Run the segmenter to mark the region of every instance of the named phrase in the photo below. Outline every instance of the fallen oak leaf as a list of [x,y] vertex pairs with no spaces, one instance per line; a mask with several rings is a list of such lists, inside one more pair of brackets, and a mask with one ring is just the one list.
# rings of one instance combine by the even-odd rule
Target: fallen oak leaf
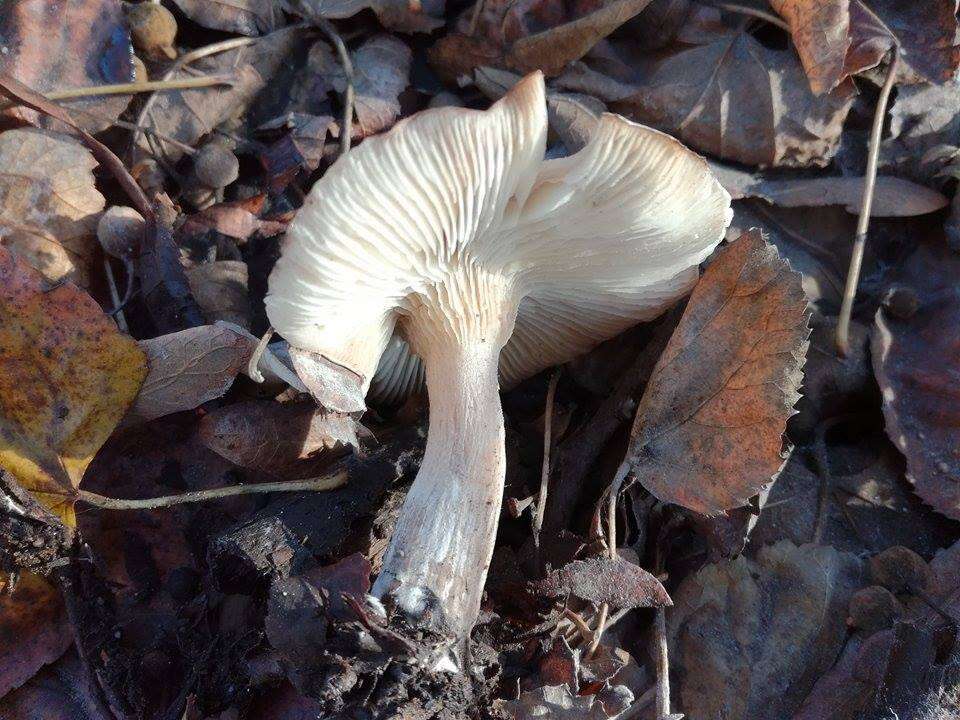
[[115,325],[86,293],[69,283],[51,289],[39,274],[5,248],[0,247],[0,454],[0,464],[69,526],[76,525],[73,507],[84,471],[132,402],[146,374],[145,358],[132,339],[119,333]]
[[16,252],[51,281],[70,280],[84,287],[89,287],[93,255],[96,249],[95,237],[97,220],[105,205],[105,199],[96,188],[93,170],[98,164],[91,153],[71,137],[50,131],[33,128],[16,128],[0,134],[0,244]]
[[614,608],[663,607],[672,605],[671,599],[658,579],[642,568],[619,557],[615,559],[603,556],[584,560],[578,560],[550,573],[545,579],[534,583],[535,592],[551,597],[564,597],[571,594],[599,605],[604,604]]
[[719,252],[695,288],[680,321],[654,369],[638,408],[626,457],[640,483],[662,501],[676,503],[707,516],[744,505],[751,496],[770,483],[783,466],[782,435],[799,395],[807,344],[809,311],[799,277],[756,230],[751,230]]

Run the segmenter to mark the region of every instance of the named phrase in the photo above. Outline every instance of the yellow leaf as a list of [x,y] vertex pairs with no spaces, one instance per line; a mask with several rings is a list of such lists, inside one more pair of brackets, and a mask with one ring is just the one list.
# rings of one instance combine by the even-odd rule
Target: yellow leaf
[[75,523],[73,507],[84,471],[134,399],[146,373],[146,358],[133,339],[123,335],[87,293],[68,283],[51,289],[42,276],[11,252],[0,245],[0,465],[14,474],[22,485],[72,527]]

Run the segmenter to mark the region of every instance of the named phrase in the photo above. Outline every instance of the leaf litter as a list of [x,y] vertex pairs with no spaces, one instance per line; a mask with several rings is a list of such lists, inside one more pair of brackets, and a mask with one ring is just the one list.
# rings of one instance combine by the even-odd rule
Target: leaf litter
[[[960,608],[960,457],[956,183],[960,154],[960,49],[955,4],[946,0],[649,1],[234,0],[145,2],[13,0],[0,6],[0,82],[8,98],[0,120],[0,711],[0,719],[115,717],[256,720],[261,717],[626,718],[727,720],[892,717],[938,720],[957,714],[960,654],[952,628]],[[263,300],[285,231],[310,189],[349,148],[432,106],[486,107],[534,69],[547,75],[548,156],[557,159],[586,147],[607,111],[671,134],[702,155],[733,199],[733,224],[688,297],[656,322],[628,331],[563,367],[545,409],[549,371],[505,392],[507,485],[499,535],[466,673],[456,673],[459,652],[368,599],[427,435],[422,366],[415,357],[380,372],[366,401],[342,368],[269,335]],[[872,197],[871,223],[845,358],[833,348],[854,227],[866,191]],[[874,182],[864,162],[870,120],[895,47],[898,57]],[[97,224],[126,205],[143,217],[102,246]],[[90,503],[164,500],[189,495],[203,502],[119,510]],[[69,116],[11,83],[53,96]],[[285,483],[314,482],[314,491],[279,493]],[[215,155],[230,162],[216,178],[204,162]],[[160,87],[128,87],[135,75]]]

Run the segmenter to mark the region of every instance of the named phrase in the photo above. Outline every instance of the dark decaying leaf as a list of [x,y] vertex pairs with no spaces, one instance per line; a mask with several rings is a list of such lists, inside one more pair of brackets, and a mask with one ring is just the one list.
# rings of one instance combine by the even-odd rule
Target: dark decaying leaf
[[936,510],[954,519],[960,519],[960,284],[960,257],[941,242],[933,241],[921,244],[899,272],[900,292],[915,298],[918,303],[914,312],[897,317],[882,309],[877,313],[872,345],[874,371],[881,389],[887,434],[907,459],[907,478],[912,482],[918,495]]
[[817,680],[833,663],[844,642],[846,610],[851,595],[862,585],[862,569],[858,558],[829,547],[782,542],[760,550],[755,561],[745,557],[705,567],[685,579],[674,594],[675,607],[666,614],[671,668],[680,677],[676,691],[680,709],[691,719],[724,717],[730,720],[781,720],[791,717]]
[[[0,4],[0,35],[4,49],[0,56],[0,73],[10,76],[41,93],[67,89],[133,81],[132,47],[119,0],[11,0]],[[126,108],[132,97],[128,95],[112,95],[63,101],[65,108],[75,115],[80,125],[90,132],[99,132],[110,126]],[[6,111],[34,122],[38,117],[36,111],[21,109]],[[37,121],[44,127],[61,127],[45,116]]]
[[218,260],[213,262],[196,265],[185,270],[192,294],[209,323],[221,321],[238,325],[246,330],[250,328],[250,305],[248,297],[248,269],[246,263],[238,260]]
[[137,274],[140,280],[143,300],[157,331],[165,334],[203,325],[205,321],[202,312],[194,299],[180,259],[180,250],[174,241],[170,230],[159,223],[154,217],[147,221],[139,256],[136,263]]
[[273,32],[282,21],[282,14],[275,0],[173,0],[179,8],[190,19],[207,28],[251,36]]
[[17,690],[0,700],[0,720],[35,720],[39,718],[46,720],[102,720],[105,709],[97,696],[98,689],[93,686],[90,673],[86,672],[75,652],[71,651],[63,656],[59,661],[46,668]]
[[315,17],[330,19],[343,19],[348,18],[366,9],[373,9],[382,24],[389,29],[401,32],[420,32],[427,33],[443,25],[444,0],[283,0],[283,4],[291,11],[308,18]]
[[583,561],[575,561],[553,572],[545,579],[535,584],[536,592],[551,597],[562,597],[571,594],[599,605],[605,603],[616,608],[651,607],[663,607],[671,604],[669,596],[657,578],[638,566],[620,558],[614,560],[605,556]]
[[654,370],[638,408],[627,455],[640,482],[657,497],[711,516],[746,503],[748,498],[770,482],[783,465],[781,436],[798,398],[808,334],[808,309],[799,276],[756,231],[750,231],[718,253],[692,294],[682,318]]
[[824,166],[837,150],[841,129],[853,99],[853,85],[847,81],[825,95],[813,96],[793,48],[778,50],[767,47],[742,29],[724,25],[717,10],[701,7],[692,12],[675,45],[642,71],[636,94],[612,105],[614,110],[673,134],[701,151],[753,166]]
[[496,708],[511,720],[605,720],[609,718],[615,718],[633,703],[634,695],[627,687],[621,685],[604,687],[598,694],[578,696],[566,684],[556,686],[546,686],[523,692],[517,700],[496,702]]
[[27,681],[43,666],[58,659],[73,642],[62,598],[58,590],[45,579],[31,573],[23,573],[11,587],[11,577],[0,573],[0,707],[4,704],[4,696]]
[[316,406],[312,401],[283,403],[271,401],[246,401],[212,411],[202,419],[199,429],[200,437],[208,447],[237,465],[279,474],[306,460],[315,459],[329,450],[344,449],[348,446],[358,447],[357,424],[350,416],[326,412]]

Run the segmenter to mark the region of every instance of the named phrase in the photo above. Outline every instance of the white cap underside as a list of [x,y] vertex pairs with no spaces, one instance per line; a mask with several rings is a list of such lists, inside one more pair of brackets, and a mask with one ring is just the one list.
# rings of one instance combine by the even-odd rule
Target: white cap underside
[[[514,332],[501,354],[501,381],[507,386],[581,353],[638,322],[656,317],[692,287],[698,265],[717,246],[731,217],[729,197],[712,175],[704,160],[667,135],[612,115],[604,115],[590,143],[572,157],[543,161],[547,125],[542,75],[538,73],[526,78],[487,112],[442,107],[415,115],[382,136],[370,138],[335,164],[315,186],[288,231],[282,255],[271,277],[266,310],[273,326],[295,346],[320,353],[371,381],[408,297],[444,280],[451,271],[469,264],[511,279],[523,297]],[[395,341],[380,370],[381,392],[395,397],[420,377],[403,344]]]

